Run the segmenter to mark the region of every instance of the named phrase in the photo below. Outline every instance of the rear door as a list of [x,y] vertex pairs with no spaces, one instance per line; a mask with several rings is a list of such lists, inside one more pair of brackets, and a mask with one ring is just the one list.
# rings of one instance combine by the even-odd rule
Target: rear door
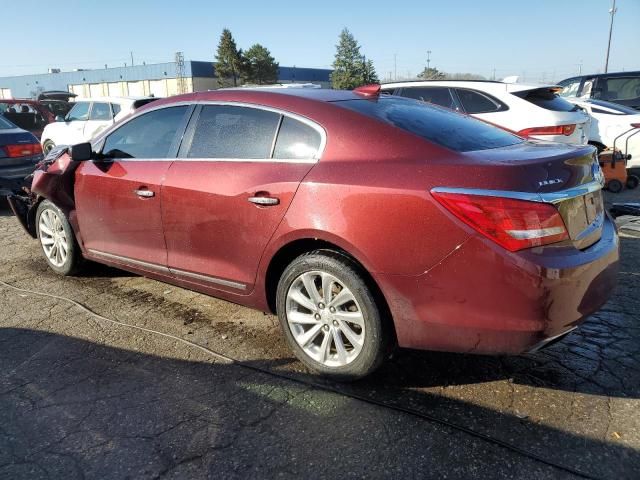
[[106,157],[99,161],[83,162],[76,172],[75,191],[75,200],[80,231],[85,248],[94,256],[118,262],[131,263],[150,270],[166,269],[166,248],[162,229],[161,208],[160,204],[162,183],[175,155],[191,107],[183,105],[163,108],[144,113],[128,121],[108,135],[101,146],[95,146]]
[[88,120],[84,122],[83,137],[84,141],[88,141],[95,137],[99,133],[109,127],[113,122],[113,114],[111,104],[106,102],[93,102],[89,113]]
[[177,158],[167,173],[162,192],[164,229],[168,253],[168,265],[174,275],[182,280],[207,287],[238,292],[249,291],[254,283],[261,255],[284,215],[301,181],[316,162],[324,143],[324,129],[301,118],[257,107],[205,104],[200,107],[192,120]]
[[71,109],[66,116],[64,122],[56,126],[55,130],[56,137],[52,139],[58,145],[73,145],[84,141],[84,126],[89,117],[91,102],[77,102]]

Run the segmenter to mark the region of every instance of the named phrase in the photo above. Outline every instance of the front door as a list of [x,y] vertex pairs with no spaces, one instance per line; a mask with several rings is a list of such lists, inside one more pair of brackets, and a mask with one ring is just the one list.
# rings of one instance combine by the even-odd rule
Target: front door
[[168,172],[162,191],[163,219],[168,252],[168,265],[174,275],[182,280],[212,288],[239,292],[249,292],[254,282],[262,253],[283,217],[301,181],[316,162],[322,141],[322,129],[289,116],[258,108],[223,105],[203,105],[199,115],[193,118],[185,136],[186,141]]
[[110,259],[117,262],[136,260],[138,266],[166,267],[166,248],[164,239],[160,204],[162,184],[177,150],[177,144],[185,125],[189,106],[179,106],[157,109],[139,115],[112,132],[104,141],[100,149],[104,158],[98,161],[84,162],[76,172],[75,195],[80,231],[84,246],[92,255]]
[[83,135],[83,141],[89,141],[99,133],[113,124],[113,114],[111,104],[106,102],[93,102],[91,108],[88,119],[84,124]]

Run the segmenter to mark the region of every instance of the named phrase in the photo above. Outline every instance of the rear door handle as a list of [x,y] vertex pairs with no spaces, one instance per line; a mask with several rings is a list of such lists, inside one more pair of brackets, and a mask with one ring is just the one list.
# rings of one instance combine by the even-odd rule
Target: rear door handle
[[149,198],[154,197],[155,193],[153,191],[149,190],[142,189],[133,190],[135,191],[133,192],[138,196],[144,198]]
[[278,205],[280,202],[279,198],[260,196],[253,196],[255,197],[250,197],[249,196],[248,201],[257,205],[264,206],[271,206]]

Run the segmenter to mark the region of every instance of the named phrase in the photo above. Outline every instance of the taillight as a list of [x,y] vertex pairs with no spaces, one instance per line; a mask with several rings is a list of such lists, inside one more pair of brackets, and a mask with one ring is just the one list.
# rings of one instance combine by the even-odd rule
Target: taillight
[[524,129],[516,133],[521,136],[526,138],[530,136],[537,135],[562,135],[569,136],[574,133],[577,125],[575,124],[571,124],[567,125],[550,126],[542,127],[535,127]]
[[2,146],[5,150],[8,157],[12,158],[28,156],[33,156],[42,153],[42,148],[40,144],[36,143],[32,144],[15,144]]
[[487,196],[463,193],[440,192],[433,190],[432,194],[436,200],[462,221],[482,234],[510,251],[515,251],[536,246],[546,245],[568,239],[568,232],[561,216],[553,204],[501,197]]

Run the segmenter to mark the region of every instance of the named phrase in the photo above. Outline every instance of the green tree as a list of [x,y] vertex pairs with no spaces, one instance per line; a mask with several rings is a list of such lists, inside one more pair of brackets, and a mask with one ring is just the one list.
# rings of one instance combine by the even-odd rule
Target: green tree
[[360,52],[360,47],[355,39],[348,29],[344,28],[340,34],[333,65],[334,72],[331,75],[332,86],[336,89],[352,89],[364,84],[363,65],[363,57]]
[[431,67],[429,68],[425,68],[422,72],[418,74],[418,78],[422,78],[427,80],[444,79],[446,76],[446,74],[436,69],[436,68]]
[[268,49],[259,44],[254,44],[251,48],[244,53],[243,57],[246,70],[246,79],[249,83],[256,84],[263,84],[276,83],[278,76],[278,69],[279,65],[271,55]]
[[236,86],[241,82],[243,66],[242,53],[237,47],[230,30],[225,28],[222,33],[220,39],[217,49],[215,68],[218,83],[220,87],[232,85]]
[[367,60],[364,56],[362,61],[363,75],[363,84],[376,84],[380,83],[380,81],[375,70],[372,60]]

